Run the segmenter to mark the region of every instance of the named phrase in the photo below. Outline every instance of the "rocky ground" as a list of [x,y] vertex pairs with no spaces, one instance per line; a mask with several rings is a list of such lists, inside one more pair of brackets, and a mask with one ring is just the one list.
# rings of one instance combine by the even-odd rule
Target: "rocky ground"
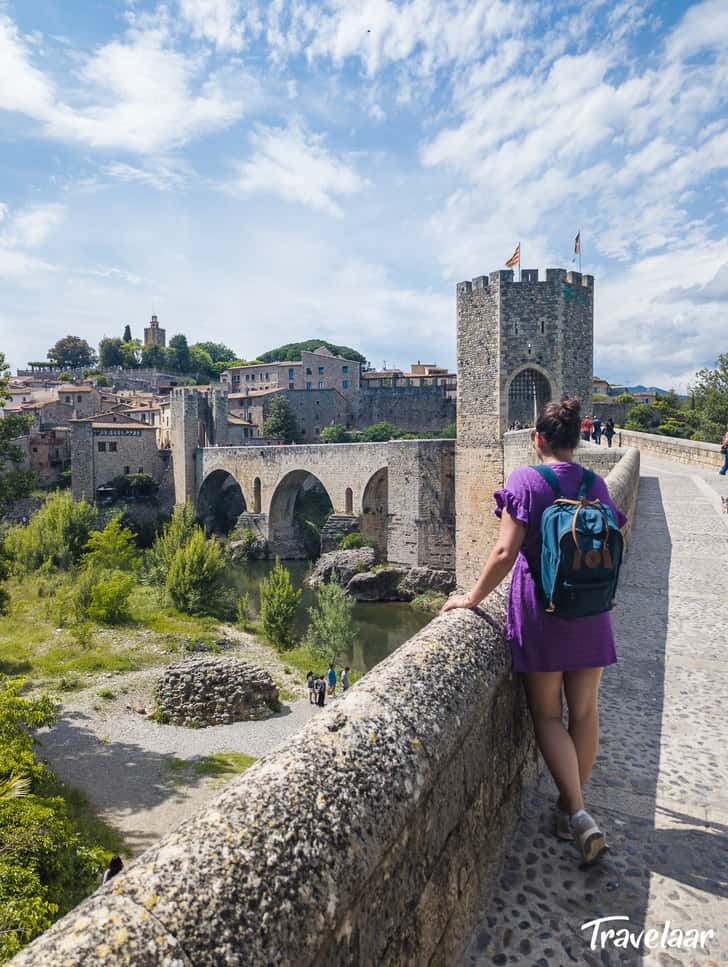
[[234,628],[225,628],[222,633],[235,645],[225,652],[266,669],[291,699],[284,701],[282,711],[263,721],[248,721],[199,729],[159,724],[152,719],[154,685],[161,672],[159,668],[119,675],[107,674],[97,679],[92,686],[66,696],[56,726],[39,733],[40,750],[61,780],[83,789],[102,817],[122,832],[130,852],[137,854],[194,812],[218,791],[219,783],[191,772],[181,771],[179,760],[193,761],[217,752],[238,752],[257,758],[284,741],[318,710],[309,705],[306,688],[295,673],[286,671],[284,662],[275,652]]

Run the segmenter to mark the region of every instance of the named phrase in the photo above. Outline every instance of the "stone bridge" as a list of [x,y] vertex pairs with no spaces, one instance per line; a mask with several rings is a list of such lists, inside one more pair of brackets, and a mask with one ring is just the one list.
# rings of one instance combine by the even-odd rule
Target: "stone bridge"
[[272,552],[284,558],[306,557],[300,526],[293,515],[298,497],[316,488],[325,492],[334,508],[327,529],[360,530],[364,536],[372,537],[389,560],[397,564],[454,569],[454,440],[420,440],[367,444],[323,444],[315,445],[198,447],[193,485],[177,499],[194,499],[200,516],[211,525],[228,527],[238,519],[241,525],[252,527],[267,541]]

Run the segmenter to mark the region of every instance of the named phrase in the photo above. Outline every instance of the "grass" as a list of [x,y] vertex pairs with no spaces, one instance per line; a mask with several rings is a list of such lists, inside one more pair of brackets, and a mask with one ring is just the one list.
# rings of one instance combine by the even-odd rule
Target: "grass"
[[172,756],[168,757],[164,760],[166,768],[173,774],[173,781],[175,785],[184,785],[198,781],[206,781],[211,786],[216,788],[225,784],[233,776],[244,772],[256,762],[255,757],[232,751],[224,751],[189,760]]
[[116,697],[116,693],[113,689],[109,688],[103,688],[97,693],[99,697],[106,700],[110,700]]
[[432,591],[427,591],[418,595],[410,602],[410,606],[416,610],[425,612],[433,615],[437,614],[447,599],[445,595]]
[[169,662],[169,652],[183,652],[188,641],[193,640],[211,643],[215,641],[220,623],[216,618],[187,616],[161,605],[156,589],[141,583],[135,588],[131,598],[131,621],[126,625],[107,627],[88,623],[80,635],[76,626],[60,624],[58,605],[60,598],[71,586],[73,575],[58,573],[49,578],[35,575],[8,581],[6,586],[10,596],[9,614],[0,616],[0,674],[25,676],[33,686],[54,688],[65,692],[84,688],[84,678],[102,673],[122,673]]

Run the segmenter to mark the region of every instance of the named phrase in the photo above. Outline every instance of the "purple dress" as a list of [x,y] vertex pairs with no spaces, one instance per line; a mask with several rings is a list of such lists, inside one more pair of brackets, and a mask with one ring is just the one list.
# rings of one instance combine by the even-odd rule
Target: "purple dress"
[[[538,563],[540,552],[540,523],[543,512],[554,500],[553,490],[538,472],[528,466],[512,471],[504,488],[494,494],[497,506],[495,513],[499,518],[504,508],[512,518],[527,526],[526,536],[513,571],[509,595],[507,633],[512,655],[513,670],[517,672],[540,672],[565,671],[609,665],[617,661],[615,642],[610,612],[569,620],[547,614],[540,600],[530,562]],[[569,462],[549,463],[560,482],[564,496],[572,499],[577,496],[583,473],[581,465]],[[626,518],[616,507],[610,497],[604,480],[597,475],[587,497],[601,500],[612,508],[619,527],[624,525]]]

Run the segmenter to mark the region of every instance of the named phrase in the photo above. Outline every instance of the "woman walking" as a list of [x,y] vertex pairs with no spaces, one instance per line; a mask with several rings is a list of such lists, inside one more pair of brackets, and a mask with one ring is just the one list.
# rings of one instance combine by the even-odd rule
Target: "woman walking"
[[[451,598],[442,609],[474,608],[500,584],[516,563],[509,594],[507,630],[514,671],[524,673],[524,681],[538,745],[560,792],[556,808],[556,834],[563,839],[575,839],[585,863],[597,860],[606,847],[604,834],[585,808],[583,792],[597,754],[599,733],[598,692],[603,668],[617,661],[610,612],[567,620],[546,612],[536,583],[540,556],[540,519],[554,500],[554,492],[544,477],[530,466],[514,470],[503,489],[495,493],[497,515],[502,519],[498,540],[472,590]],[[582,482],[583,468],[572,460],[583,427],[578,400],[565,399],[560,403],[548,403],[532,434],[540,460],[554,473],[566,499],[576,498]],[[586,497],[608,504],[620,529],[627,519],[613,504],[603,479],[596,475]],[[562,688],[568,708],[568,728],[562,723]]]
[[728,471],[728,428],[727,428],[722,440],[721,447],[721,452],[724,457],[724,461],[722,469],[718,470],[719,474],[725,476]]

